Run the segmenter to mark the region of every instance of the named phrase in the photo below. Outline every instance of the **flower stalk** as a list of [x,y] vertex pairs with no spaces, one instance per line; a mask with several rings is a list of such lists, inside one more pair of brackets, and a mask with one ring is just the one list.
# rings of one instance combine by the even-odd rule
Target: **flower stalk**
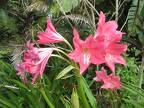
[[43,97],[50,108],[56,108],[54,106],[47,96],[44,90],[42,89],[40,89],[40,91]]
[[115,16],[115,21],[118,22],[118,16],[119,12],[118,14],[119,6],[119,2],[118,1],[120,0],[116,0],[116,4],[114,5],[116,5]]
[[79,87],[78,91],[81,98],[83,104],[83,108],[91,108],[86,97],[85,92],[83,88],[83,84],[82,81],[83,81],[81,77],[82,76],[78,77],[77,76],[78,87]]
[[88,100],[87,100],[83,86],[82,74],[81,76],[80,71],[81,70],[77,70],[77,66],[78,67],[76,63],[75,62],[76,71],[75,69],[75,74],[78,86],[78,92],[79,96],[82,101],[83,105],[83,108],[91,108],[89,102],[88,104]]

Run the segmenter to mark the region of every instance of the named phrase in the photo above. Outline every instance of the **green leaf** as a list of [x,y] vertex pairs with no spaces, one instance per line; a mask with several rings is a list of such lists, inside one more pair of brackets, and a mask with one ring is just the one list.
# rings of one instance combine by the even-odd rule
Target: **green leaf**
[[1,95],[0,96],[0,103],[1,103],[9,107],[10,108],[15,108],[15,105],[14,105],[7,100],[6,98]]
[[4,23],[3,24],[3,25],[7,25],[8,19],[9,18],[6,12],[2,9],[0,9],[0,24]]
[[103,0],[96,0],[96,3],[100,4],[101,3],[105,1]]
[[73,69],[74,69],[74,67],[70,65],[64,69],[57,75],[56,79],[61,79],[63,77],[69,72]]
[[63,95],[60,97],[60,98],[65,107],[66,108],[71,108],[71,105],[68,99],[65,99]]
[[136,24],[135,26],[137,17],[138,4],[138,0],[132,0],[132,3],[128,13],[128,30],[131,35],[135,35],[136,31]]
[[[129,33],[131,36],[135,36],[138,31],[138,27],[137,26],[141,24],[140,20],[140,16],[143,12],[141,11],[143,11],[144,1],[142,0],[132,0],[132,1],[128,14],[128,29]],[[142,28],[141,26],[140,28]]]
[[143,47],[144,45],[144,33],[143,32],[139,32],[138,37],[142,45]]
[[17,80],[12,79],[11,81],[15,83],[15,85],[16,83],[18,87],[19,86],[21,88],[23,88],[29,91],[28,87],[19,81]]
[[80,0],[57,0],[59,3],[61,9],[62,7],[61,11],[68,12],[70,12],[72,8],[74,8],[79,4]]
[[144,17],[144,5],[141,11],[141,16]]
[[95,98],[90,90],[88,85],[84,78],[82,76],[83,81],[83,85],[86,95],[89,100],[90,104],[91,104],[92,108],[96,108],[96,103],[97,103]]
[[12,31],[17,31],[16,23],[14,22],[16,22],[14,18],[8,16],[8,12],[2,9],[0,9],[0,26],[3,27],[4,27],[11,30]]
[[65,76],[60,79],[66,79],[72,77],[74,75],[65,75]]
[[130,99],[123,99],[124,101],[129,103],[135,106],[135,108],[143,108],[144,106],[140,104],[134,100]]

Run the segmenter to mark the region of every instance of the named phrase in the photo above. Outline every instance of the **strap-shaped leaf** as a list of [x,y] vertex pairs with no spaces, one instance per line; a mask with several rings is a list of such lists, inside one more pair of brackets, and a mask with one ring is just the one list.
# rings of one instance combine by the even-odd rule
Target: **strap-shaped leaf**
[[97,108],[97,104],[96,106],[97,103],[95,98],[90,90],[88,85],[84,78],[82,76],[83,83],[83,87],[85,91],[86,95],[89,100],[90,104],[91,104],[92,108]]
[[63,77],[69,72],[73,69],[74,69],[74,67],[70,65],[64,69],[57,75],[56,79],[61,79]]

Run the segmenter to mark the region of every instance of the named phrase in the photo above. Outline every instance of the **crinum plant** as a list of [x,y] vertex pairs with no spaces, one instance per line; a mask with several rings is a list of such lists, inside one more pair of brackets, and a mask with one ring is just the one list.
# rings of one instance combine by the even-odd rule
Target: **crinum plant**
[[[56,56],[62,59],[66,62],[68,63],[68,67],[64,69],[61,73],[59,73],[56,79],[59,79],[64,76],[69,72],[72,71],[77,81],[77,85],[73,90],[72,99],[74,98],[78,100],[79,100],[80,98],[80,103],[82,103],[82,107],[85,108],[94,108],[96,107],[96,103],[95,98],[92,94],[91,91],[87,85],[85,80],[82,76],[82,75],[87,74],[86,71],[89,67],[92,64],[97,65],[97,66],[102,64],[107,66],[111,72],[112,73],[107,73],[107,71],[103,66],[101,70],[96,70],[96,75],[97,76],[92,79],[98,82],[102,82],[104,84],[100,87],[103,89],[111,89],[114,91],[122,88],[122,83],[121,85],[120,77],[116,75],[115,68],[115,64],[117,63],[121,64],[126,65],[126,61],[124,59],[121,54],[127,50],[127,45],[125,44],[121,44],[120,42],[122,38],[122,37],[125,33],[122,32],[117,30],[118,26],[118,25],[115,20],[106,22],[105,14],[101,11],[99,15],[99,20],[97,25],[96,32],[95,34],[91,34],[84,40],[80,39],[80,37],[79,33],[76,28],[77,27],[73,27],[73,40],[74,50],[71,44],[60,34],[56,31],[55,27],[54,27],[50,18],[47,18],[47,26],[45,30],[46,31],[38,32],[38,39],[36,42],[28,41],[26,45],[26,50],[23,51],[23,59],[19,64],[18,62],[17,67],[18,75],[20,75],[26,85],[28,82],[28,78],[27,80],[26,74],[30,74],[32,78],[32,82],[33,86],[37,86],[39,82],[36,81],[40,78],[42,80],[46,65],[50,57]],[[46,95],[43,90],[42,88],[41,91],[46,101],[50,108],[55,108],[55,106]],[[49,44],[54,44],[57,43],[64,43],[68,45],[70,49],[67,49],[59,47],[54,47]],[[80,104],[79,105],[79,101],[75,102],[71,101],[74,108],[79,108]],[[37,46],[41,46],[42,44],[43,48]],[[76,90],[78,89],[78,95],[76,91]],[[49,45],[49,47],[46,46]],[[88,96],[90,95],[91,97]]]

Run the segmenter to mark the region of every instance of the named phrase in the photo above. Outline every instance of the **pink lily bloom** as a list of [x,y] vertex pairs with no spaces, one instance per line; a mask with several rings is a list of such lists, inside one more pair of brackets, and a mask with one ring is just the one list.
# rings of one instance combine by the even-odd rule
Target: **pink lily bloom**
[[16,70],[19,72],[16,74],[21,76],[23,81],[25,82],[23,83],[27,83],[28,82],[26,76],[25,77],[26,71],[25,73],[26,68],[24,63],[22,62],[23,63],[18,63],[16,67]]
[[127,47],[127,45],[119,44],[118,44],[120,41],[122,37],[123,33],[117,30],[118,26],[116,22],[117,21],[110,21],[106,22],[105,19],[105,14],[102,12],[100,12],[99,18],[98,25],[95,36],[94,37],[97,42],[102,43],[104,44],[102,45],[104,48],[102,51],[100,57],[101,55],[103,59],[102,61],[107,64],[108,67],[114,72],[115,72],[115,65],[113,64],[118,63],[125,65],[126,63],[122,56],[121,55],[122,53],[126,51]]
[[107,73],[105,69],[103,67],[101,71],[96,71],[96,77],[92,79],[98,82],[102,82],[107,76]]
[[105,14],[102,12],[100,12],[99,18],[98,25],[95,36],[93,37],[96,39],[100,41],[104,41],[106,43],[104,44],[109,44],[111,42],[120,42],[121,39],[124,33],[117,30],[118,26],[116,21],[110,21],[106,22],[105,19]]
[[38,39],[39,37],[38,43],[43,44],[56,43],[64,41],[64,39],[55,29],[55,28],[52,23],[50,18],[47,18],[47,27],[45,31],[46,32],[39,32],[38,35]]
[[75,50],[68,54],[69,57],[76,62],[78,62],[80,66],[80,72],[81,74],[87,69],[90,64],[91,63],[96,64],[100,64],[102,63],[101,59],[103,58],[99,58],[99,50],[101,50],[100,47],[97,42],[96,43],[92,35],[89,35],[86,39],[85,41],[81,40],[78,32],[74,27],[73,31],[73,35],[74,35],[73,41],[75,49]]
[[127,50],[127,45],[123,44],[113,43],[109,44],[107,47],[107,48],[101,50],[103,51],[100,51],[101,55],[100,53],[99,58],[102,58],[100,59],[102,63],[104,63],[110,68],[112,72],[115,72],[115,64],[117,63],[121,64],[126,65],[126,60],[125,62],[124,58],[120,55]]
[[37,49],[38,51],[39,60],[38,61],[34,61],[34,64],[30,67],[28,71],[33,75],[33,82],[34,84],[36,80],[39,75],[42,77],[40,78],[42,78],[44,70],[48,61],[48,60],[50,57],[53,51],[53,48],[39,48]]
[[121,89],[122,87],[122,85],[120,81],[120,77],[119,76],[115,76],[112,74],[108,76],[106,77],[108,78],[103,79],[104,84],[101,86],[101,88],[106,89]]
[[105,62],[107,65],[112,71],[113,72],[115,72],[115,63],[117,63],[121,64],[126,65],[126,60],[125,62],[124,58],[120,55],[127,50],[127,45],[121,44],[113,43],[111,44],[110,44],[106,50],[106,51],[104,56]]
[[114,74],[107,75],[107,72],[103,67],[101,71],[96,71],[96,77],[93,79],[98,82],[103,82],[104,83],[101,87],[101,88],[106,89],[119,89],[123,86],[122,85],[120,81],[120,77],[119,76],[115,76]]
[[37,78],[40,76],[42,77],[43,75],[44,70],[48,61],[48,60],[50,57],[53,51],[53,48],[38,48],[31,46],[33,45],[32,43],[28,43],[27,45],[28,49],[27,52],[24,53],[24,59],[22,63],[17,65],[19,66],[18,67],[20,68],[16,69],[20,72],[18,74],[22,76],[23,76],[24,71],[25,72],[29,72],[33,77],[33,79],[32,83],[34,84]]

